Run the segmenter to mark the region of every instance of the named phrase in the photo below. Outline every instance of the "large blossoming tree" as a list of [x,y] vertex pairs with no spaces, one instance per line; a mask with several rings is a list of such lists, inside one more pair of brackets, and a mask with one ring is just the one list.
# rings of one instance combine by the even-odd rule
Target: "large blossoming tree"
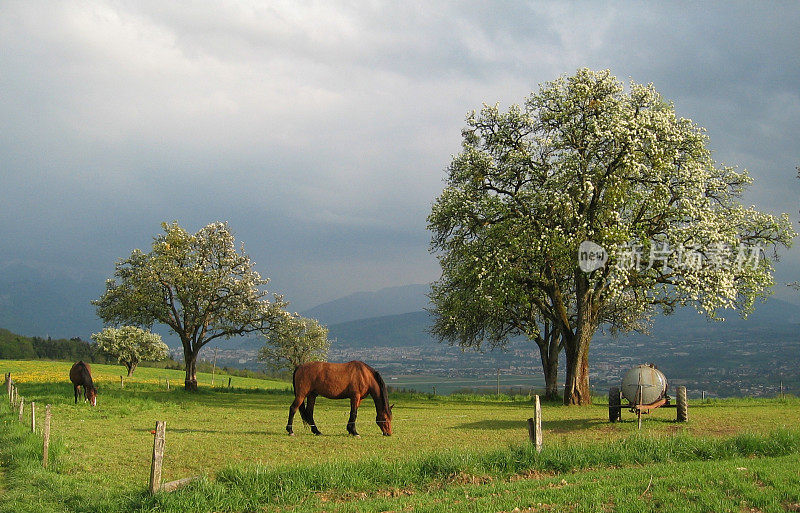
[[234,236],[226,223],[212,223],[192,235],[176,223],[162,225],[164,232],[154,238],[151,251],[147,253],[135,249],[128,258],[117,262],[115,273],[117,280],[108,280],[103,297],[93,302],[97,307],[98,316],[107,324],[149,326],[158,323],[168,326],[180,339],[184,350],[185,389],[197,390],[196,363],[201,348],[213,340],[253,333],[266,333],[273,325],[289,316],[284,308],[287,304],[280,295],[270,296],[262,287],[269,282],[260,276],[243,247],[237,251]]
[[[741,195],[751,181],[746,171],[717,164],[711,157],[704,129],[676,115],[672,104],[664,100],[652,86],[633,83],[627,88],[608,72],[585,69],[545,84],[523,104],[503,112],[496,106],[487,106],[468,117],[460,153],[450,162],[445,189],[435,202],[428,219],[433,251],[439,254],[443,277],[433,285],[434,332],[442,339],[466,345],[501,341],[512,335],[525,334],[546,351],[553,348],[539,339],[563,345],[566,358],[566,375],[563,401],[567,404],[590,404],[589,353],[592,337],[601,326],[622,330],[637,329],[658,309],[668,313],[678,306],[691,305],[714,319],[725,309],[734,309],[745,316],[773,284],[773,263],[777,246],[789,246],[794,235],[787,214],[777,217],[740,204]],[[598,265],[581,268],[579,250],[583,241],[591,241]]]

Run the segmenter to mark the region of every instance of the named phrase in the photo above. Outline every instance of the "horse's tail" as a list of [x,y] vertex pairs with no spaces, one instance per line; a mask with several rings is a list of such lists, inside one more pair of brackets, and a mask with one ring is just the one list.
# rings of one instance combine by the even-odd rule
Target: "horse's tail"
[[[306,425],[313,424],[310,418],[310,416],[306,407],[306,399],[304,398],[303,402],[299,405],[298,410],[300,414],[303,424]],[[299,366],[294,369],[292,378],[293,390],[295,397],[297,396],[296,391],[296,387],[295,380],[296,376]]]

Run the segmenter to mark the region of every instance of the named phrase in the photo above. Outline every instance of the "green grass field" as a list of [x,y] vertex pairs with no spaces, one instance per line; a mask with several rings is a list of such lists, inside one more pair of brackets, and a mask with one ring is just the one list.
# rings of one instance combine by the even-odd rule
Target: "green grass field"
[[[0,361],[0,372],[11,372],[26,403],[52,404],[54,466],[49,471],[40,470],[41,438],[30,434],[28,416],[21,425],[12,417],[6,401],[0,407],[2,465],[0,511],[275,511],[284,509],[343,511],[513,511],[646,511],[768,511],[800,510],[800,399],[690,401],[689,423],[675,423],[675,409],[660,409],[646,419],[639,433],[633,414],[624,411],[622,423],[609,424],[605,405],[577,408],[543,404],[544,451],[539,455],[530,451],[525,420],[533,414],[529,397],[395,395],[393,437],[383,437],[374,422],[375,410],[368,398],[359,411],[360,440],[347,436],[345,428],[349,411],[349,402],[318,399],[315,417],[324,435],[316,438],[295,419],[296,437],[287,437],[284,430],[291,397],[290,383],[234,377],[229,391],[227,376],[216,376],[213,388],[210,375],[199,374],[200,393],[192,394],[182,391],[183,372],[142,367],[120,387],[121,366],[92,365],[99,392],[96,409],[83,402],[75,405],[68,377],[69,363]],[[155,420],[167,422],[164,481],[196,475],[205,479],[179,492],[151,497],[146,494]]]

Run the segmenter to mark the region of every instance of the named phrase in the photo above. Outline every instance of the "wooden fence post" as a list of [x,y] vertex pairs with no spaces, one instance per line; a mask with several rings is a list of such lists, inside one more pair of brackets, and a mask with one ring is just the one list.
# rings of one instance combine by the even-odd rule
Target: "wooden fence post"
[[539,396],[535,394],[534,399],[534,417],[528,419],[528,424],[529,436],[531,443],[533,443],[537,452],[540,452],[542,448],[542,431],[541,406]]
[[30,404],[31,408],[31,433],[35,433],[36,422],[35,411],[35,402],[32,401]]
[[161,479],[162,467],[165,443],[165,421],[157,421],[156,425],[153,450],[151,470],[149,489],[151,494],[160,490],[161,486]]
[[215,375],[217,356],[218,348],[214,347],[214,361],[212,369],[212,374],[211,385],[213,388],[215,381]]
[[25,398],[20,398],[19,406],[18,421],[21,422],[23,421],[24,400],[24,399]]
[[233,379],[229,377],[228,384],[228,389],[232,388],[231,387],[231,379]]
[[50,435],[51,411],[51,405],[47,404],[46,406],[44,423],[43,430],[43,456],[42,463],[44,468],[47,468],[48,462]]
[[11,398],[11,374],[10,372],[5,374],[5,386],[7,394],[8,399],[10,400]]
[[124,379],[122,375],[120,375],[120,381],[121,389],[124,389]]

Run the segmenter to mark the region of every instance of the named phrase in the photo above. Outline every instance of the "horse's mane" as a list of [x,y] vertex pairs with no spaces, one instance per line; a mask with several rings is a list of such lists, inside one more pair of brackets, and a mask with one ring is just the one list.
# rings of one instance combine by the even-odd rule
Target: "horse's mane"
[[380,397],[383,404],[383,409],[388,416],[390,413],[388,399],[388,394],[387,387],[382,377],[379,372],[374,369],[371,369],[374,375],[374,377],[380,389]]
[[90,371],[86,363],[81,360],[78,362],[82,368],[81,372],[81,376],[84,382],[84,386],[87,390],[90,389],[96,389],[96,387],[94,386]]

